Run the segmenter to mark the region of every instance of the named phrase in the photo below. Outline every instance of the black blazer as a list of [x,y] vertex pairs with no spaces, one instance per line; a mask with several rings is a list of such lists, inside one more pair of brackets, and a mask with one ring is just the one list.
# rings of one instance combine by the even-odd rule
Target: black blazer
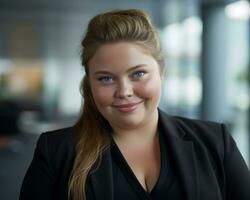
[[[159,110],[159,122],[163,132],[166,136],[167,140],[176,168],[180,175],[180,180],[184,190],[185,199],[190,200],[250,200],[250,173],[234,141],[223,124],[190,119],[179,117],[172,117]],[[49,132],[43,133],[38,140],[33,160],[28,170],[24,179],[20,194],[20,200],[51,200],[49,199],[67,200],[67,195],[68,180],[72,168],[75,154],[75,143],[73,139],[73,128],[67,128]],[[94,194],[92,198],[87,200],[113,200],[112,166],[110,150],[106,150],[98,169],[89,175],[88,179]]]

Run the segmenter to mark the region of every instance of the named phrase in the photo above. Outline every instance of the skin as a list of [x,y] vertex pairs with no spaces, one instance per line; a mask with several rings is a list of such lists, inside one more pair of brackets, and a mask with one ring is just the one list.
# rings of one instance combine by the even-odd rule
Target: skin
[[[102,45],[96,52],[88,63],[91,89],[96,106],[103,116],[108,120],[115,132],[121,132],[125,131],[138,130],[146,126],[148,130],[150,124],[156,123],[158,119],[158,114],[157,107],[159,104],[161,92],[162,78],[158,64],[154,58],[148,53],[146,49],[134,43],[126,42],[120,42],[118,43]],[[123,105],[129,103],[139,103],[136,110],[132,112],[122,112],[117,109],[116,105]]]
[[[119,43],[106,44],[101,46],[90,60],[88,64],[91,89],[96,106],[102,115],[108,120],[114,131],[113,136],[120,150],[140,183],[145,190],[151,191],[157,180],[160,172],[160,149],[157,131],[158,117],[158,112],[157,108],[160,100],[163,76],[160,73],[159,66],[156,61],[145,48],[135,43],[129,42],[117,42]],[[139,103],[131,109],[116,107],[119,105],[129,104],[130,103]]]

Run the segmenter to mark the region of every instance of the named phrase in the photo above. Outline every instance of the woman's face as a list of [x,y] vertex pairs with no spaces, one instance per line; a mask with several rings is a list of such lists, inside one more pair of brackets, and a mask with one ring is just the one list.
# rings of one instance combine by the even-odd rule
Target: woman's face
[[156,116],[157,108],[160,100],[162,79],[158,64],[154,58],[146,51],[146,49],[132,42],[117,42],[119,43],[106,44],[101,46],[90,60],[88,64],[91,89],[95,103],[99,111],[114,129],[116,127],[124,129],[136,128],[137,127],[148,123]]

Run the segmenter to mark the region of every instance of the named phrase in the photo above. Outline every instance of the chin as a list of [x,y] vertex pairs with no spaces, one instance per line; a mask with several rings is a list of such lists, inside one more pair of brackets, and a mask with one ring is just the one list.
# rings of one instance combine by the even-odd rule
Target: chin
[[133,129],[141,125],[142,123],[142,121],[136,120],[138,121],[130,120],[125,120],[117,121],[117,120],[114,122],[112,123],[116,125],[114,126],[119,126],[120,128],[127,129]]

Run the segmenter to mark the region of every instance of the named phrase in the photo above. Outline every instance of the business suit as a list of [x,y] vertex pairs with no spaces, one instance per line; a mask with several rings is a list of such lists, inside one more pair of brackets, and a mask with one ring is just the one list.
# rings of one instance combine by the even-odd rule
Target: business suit
[[[172,117],[159,110],[159,124],[167,139],[167,144],[170,148],[173,161],[177,167],[185,193],[186,200],[221,200],[225,199],[234,200],[250,200],[250,173],[232,138],[223,124],[195,120],[179,117]],[[20,195],[20,200],[58,199],[63,200],[67,200],[67,192],[68,180],[72,167],[75,154],[74,148],[75,144],[73,137],[73,128],[66,128],[42,134],[38,141],[33,160],[28,170],[24,180]],[[110,149],[107,149],[103,155],[101,163],[98,169],[89,175],[88,179],[88,183],[93,192],[93,196],[90,200],[94,199],[99,200],[113,200],[112,166]]]

